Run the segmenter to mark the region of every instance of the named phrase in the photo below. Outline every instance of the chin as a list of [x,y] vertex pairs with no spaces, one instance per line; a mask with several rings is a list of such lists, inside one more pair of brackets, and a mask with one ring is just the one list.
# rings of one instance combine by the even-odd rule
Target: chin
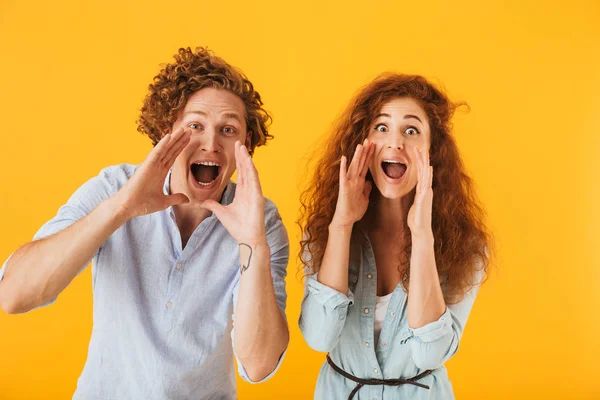
[[416,185],[398,185],[390,184],[386,182],[380,182],[380,184],[375,183],[375,185],[380,194],[381,197],[390,200],[394,200],[401,199],[412,193]]

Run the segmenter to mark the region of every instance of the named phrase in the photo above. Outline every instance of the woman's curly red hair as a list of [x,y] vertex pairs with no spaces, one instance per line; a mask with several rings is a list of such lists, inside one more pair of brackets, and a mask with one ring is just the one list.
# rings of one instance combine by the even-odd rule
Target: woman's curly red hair
[[190,95],[201,89],[208,87],[228,90],[238,96],[244,103],[246,110],[246,120],[247,130],[252,132],[249,151],[251,155],[255,148],[265,144],[266,140],[274,138],[266,129],[271,122],[271,115],[265,110],[260,96],[251,83],[243,73],[230,65],[206,48],[198,47],[193,51],[189,47],[179,49],[175,57],[175,62],[167,65],[153,78],[153,83],[149,85],[149,93],[146,97],[138,121],[138,131],[149,136],[155,146],[165,133],[169,132],[179,113],[185,106]]
[[[317,273],[321,263],[329,234],[328,227],[334,215],[339,187],[339,172],[341,156],[351,159],[355,149],[368,135],[371,125],[384,104],[397,97],[409,97],[418,101],[428,116],[431,133],[430,159],[433,170],[433,192],[432,228],[435,240],[435,259],[446,302],[453,303],[460,301],[466,292],[481,280],[476,276],[489,267],[492,248],[492,237],[485,224],[485,212],[476,197],[472,181],[466,172],[454,139],[451,134],[451,119],[457,107],[466,103],[454,103],[440,90],[419,75],[387,74],[380,76],[363,88],[335,124],[332,135],[328,139],[316,164],[314,176],[301,197],[301,214],[298,222],[303,232],[303,239],[301,243],[300,258],[309,274]],[[411,243],[408,235],[400,265],[401,279],[404,289],[408,290]],[[373,184],[371,199],[375,199],[379,193]],[[361,223],[365,223],[371,212],[367,211]],[[376,203],[372,200],[369,209]]]

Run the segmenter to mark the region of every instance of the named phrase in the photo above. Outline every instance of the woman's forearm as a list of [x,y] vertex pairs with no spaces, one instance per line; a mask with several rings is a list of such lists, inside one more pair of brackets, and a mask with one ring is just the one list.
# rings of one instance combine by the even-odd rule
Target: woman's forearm
[[445,311],[446,306],[440,284],[435,260],[434,243],[433,233],[429,233],[418,236],[413,235],[412,240],[412,248],[410,264],[410,278],[407,310],[409,327],[414,329],[419,328],[427,324],[438,320]]
[[330,287],[345,295],[348,295],[348,273],[349,257],[350,241],[352,230],[352,226],[342,226],[332,223],[329,227],[329,234],[327,244],[317,277],[318,282]]

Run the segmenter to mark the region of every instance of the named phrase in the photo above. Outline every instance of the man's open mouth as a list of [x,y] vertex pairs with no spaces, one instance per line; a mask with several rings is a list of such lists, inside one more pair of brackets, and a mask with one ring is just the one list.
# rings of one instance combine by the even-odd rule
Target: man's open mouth
[[217,163],[205,161],[203,161],[196,163],[192,163],[190,167],[192,173],[197,183],[202,186],[210,186],[219,176],[221,172],[221,166]]
[[408,167],[403,163],[399,161],[393,160],[382,160],[381,166],[386,176],[392,179],[398,179],[402,178],[405,173]]

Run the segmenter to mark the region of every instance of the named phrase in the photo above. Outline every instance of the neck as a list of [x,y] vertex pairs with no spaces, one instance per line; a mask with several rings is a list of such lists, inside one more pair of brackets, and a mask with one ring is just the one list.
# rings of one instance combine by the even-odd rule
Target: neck
[[200,207],[198,203],[188,203],[185,204],[173,206],[177,224],[182,234],[186,231],[193,230],[204,220],[209,217],[212,213],[208,210],[204,208]]
[[[212,212],[207,209],[202,207],[201,203],[192,201],[188,203],[173,206],[176,221],[182,240],[182,246],[184,247],[198,225],[203,221],[212,215]],[[224,194],[224,190],[215,200],[219,202]]]
[[404,233],[408,229],[407,224],[408,213],[413,201],[414,193],[411,193],[399,199],[389,199],[379,195],[376,200],[372,218],[371,231],[377,231],[394,237]]

